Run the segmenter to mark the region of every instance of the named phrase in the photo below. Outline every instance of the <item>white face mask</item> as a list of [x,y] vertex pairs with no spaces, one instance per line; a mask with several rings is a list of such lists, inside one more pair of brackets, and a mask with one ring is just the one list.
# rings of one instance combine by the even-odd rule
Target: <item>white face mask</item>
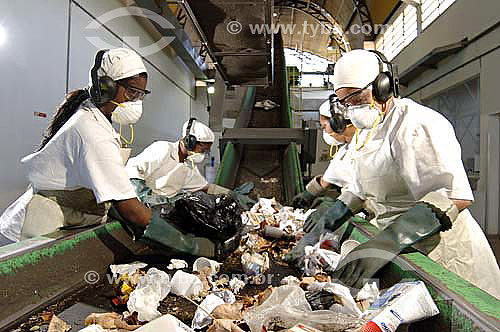
[[124,125],[133,124],[137,122],[140,118],[142,114],[143,108],[142,104],[142,100],[137,101],[129,101],[122,103],[118,103],[112,102],[117,106],[112,113],[112,121],[119,124]]
[[324,130],[323,131],[323,138],[326,143],[331,146],[337,146],[342,144],[341,142],[336,139]]
[[352,123],[356,128],[361,129],[365,129],[372,128],[377,120],[383,113],[378,109],[369,104],[362,104],[364,105],[349,106],[349,116]]
[[186,158],[186,159],[192,162],[197,164],[203,162],[205,159],[205,153],[194,153],[190,155]]

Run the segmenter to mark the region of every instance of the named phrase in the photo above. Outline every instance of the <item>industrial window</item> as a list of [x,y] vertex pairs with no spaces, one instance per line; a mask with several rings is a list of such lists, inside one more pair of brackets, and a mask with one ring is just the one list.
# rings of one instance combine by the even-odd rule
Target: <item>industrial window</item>
[[[378,35],[375,45],[376,49],[384,53],[390,61],[401,52],[404,47],[405,47],[416,38],[418,34],[417,9],[414,5],[403,4],[399,10],[395,14],[388,24],[385,30]],[[420,4],[422,12],[422,30],[428,26],[438,17],[448,9],[456,0],[420,0]]]
[[421,0],[422,12],[422,29],[424,29],[430,25],[433,21],[447,10],[449,6],[457,0]]
[[388,25],[386,30],[380,34],[376,41],[376,49],[384,53],[389,60],[391,60],[406,46],[417,37],[417,14],[415,6],[403,5]]

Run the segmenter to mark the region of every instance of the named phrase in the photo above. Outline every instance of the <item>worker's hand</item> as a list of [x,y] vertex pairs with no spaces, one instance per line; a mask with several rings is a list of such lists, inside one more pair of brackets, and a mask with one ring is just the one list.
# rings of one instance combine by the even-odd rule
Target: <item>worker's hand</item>
[[298,194],[293,198],[292,202],[292,206],[295,208],[300,208],[304,209],[309,207],[315,199],[316,197],[315,195],[307,191],[305,191]]
[[[323,209],[319,209],[311,215],[309,217],[306,221],[304,227],[304,232],[310,232],[317,224],[321,224],[327,230],[333,232],[337,229],[352,217],[352,213],[346,205],[340,200],[336,200],[329,208],[324,211]],[[320,219],[317,215],[313,217],[314,214],[320,214]]]
[[251,209],[254,204],[255,206],[256,202],[256,201],[250,198],[249,196],[240,194],[236,192],[232,191],[231,190],[228,194],[228,196],[229,196],[235,200],[240,206],[243,210],[247,211]]
[[404,250],[423,240],[439,232],[442,227],[439,218],[430,206],[426,203],[421,202],[397,218],[388,226],[372,239],[360,245],[352,250],[339,264],[332,276],[347,285],[352,287],[361,288],[365,279],[370,279],[381,268]]

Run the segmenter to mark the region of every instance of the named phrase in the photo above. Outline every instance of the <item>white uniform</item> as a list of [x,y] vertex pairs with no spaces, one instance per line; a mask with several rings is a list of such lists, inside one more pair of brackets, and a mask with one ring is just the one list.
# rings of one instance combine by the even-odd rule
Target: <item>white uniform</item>
[[330,162],[327,169],[322,177],[323,180],[331,184],[333,184],[341,188],[345,187],[347,184],[352,182],[353,173],[352,152],[354,150],[354,146],[351,144],[343,144],[339,149]]
[[[361,148],[353,153],[355,169],[354,181],[346,190],[365,200],[365,207],[373,216],[372,223],[382,229],[389,225],[393,220],[412,207],[427,193],[437,191],[444,193],[450,199],[473,200],[473,195],[461,159],[461,149],[451,125],[441,114],[408,99],[396,100],[383,122],[376,127],[370,140]],[[500,299],[500,271],[493,253],[483,232],[468,210],[464,210],[460,213],[451,230],[439,234],[425,242],[429,245],[440,237],[439,245],[434,242],[433,248],[429,249],[428,257],[480,288]],[[358,147],[365,141],[359,140]],[[360,132],[369,132],[370,128]]]
[[178,153],[179,151],[179,142],[156,141],[137,156],[130,159],[125,167],[130,178],[136,178],[145,180],[147,186],[156,194],[166,196],[170,198],[181,192],[188,192],[197,191],[208,185],[206,179],[202,176],[197,167],[188,162],[180,162]]
[[[49,220],[53,211],[58,216],[57,203],[38,195],[33,196],[33,192],[45,191],[73,191],[84,188],[89,189],[93,194],[97,204],[111,201],[128,199],[137,197],[124,168],[120,148],[119,134],[115,131],[109,121],[88,99],[80,108],[63,126],[42,150],[21,159],[26,170],[33,191],[30,189],[9,207],[0,218],[0,232],[6,237],[14,241],[18,241],[23,238],[21,235],[25,220],[32,210],[32,215],[37,218],[34,227],[38,223],[41,230],[50,232],[68,224],[74,225],[74,221],[69,220]],[[40,204],[34,204],[34,198],[39,199]],[[48,209],[57,209],[52,211],[46,211],[44,207]],[[99,217],[105,221],[105,216]]]

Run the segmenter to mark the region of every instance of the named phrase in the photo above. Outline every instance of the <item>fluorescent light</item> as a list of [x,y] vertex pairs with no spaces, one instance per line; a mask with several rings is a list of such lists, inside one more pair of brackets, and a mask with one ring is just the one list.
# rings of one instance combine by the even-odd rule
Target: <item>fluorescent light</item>
[[208,86],[207,90],[208,94],[214,94],[215,92],[215,87],[213,86]]

